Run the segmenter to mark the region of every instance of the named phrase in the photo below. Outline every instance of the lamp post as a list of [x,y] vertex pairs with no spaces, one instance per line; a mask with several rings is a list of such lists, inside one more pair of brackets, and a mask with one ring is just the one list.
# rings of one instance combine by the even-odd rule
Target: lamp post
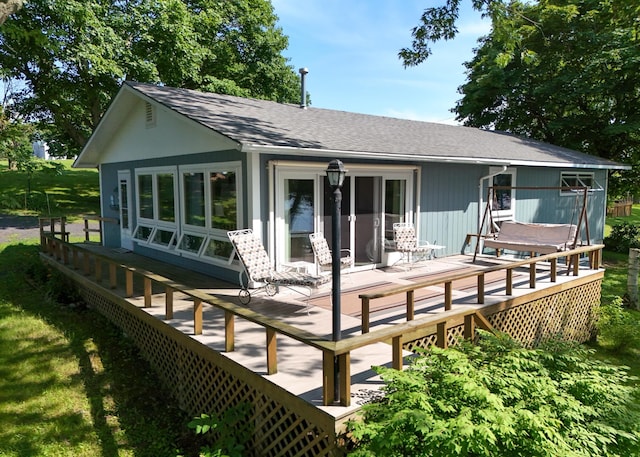
[[[340,281],[341,221],[341,209],[342,195],[341,190],[347,170],[344,168],[344,164],[339,159],[334,159],[329,163],[326,173],[333,195],[332,234],[332,335],[333,342],[341,340],[341,324]],[[334,361],[334,400],[339,401],[339,366],[337,358]]]

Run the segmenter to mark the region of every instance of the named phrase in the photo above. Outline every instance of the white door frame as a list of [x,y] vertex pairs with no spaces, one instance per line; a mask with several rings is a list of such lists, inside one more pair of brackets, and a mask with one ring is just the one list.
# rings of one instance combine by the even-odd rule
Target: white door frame
[[[133,250],[132,211],[132,197],[131,174],[131,170],[118,170],[118,191],[119,207],[121,248]],[[126,190],[126,195],[123,195],[122,188],[124,182]]]

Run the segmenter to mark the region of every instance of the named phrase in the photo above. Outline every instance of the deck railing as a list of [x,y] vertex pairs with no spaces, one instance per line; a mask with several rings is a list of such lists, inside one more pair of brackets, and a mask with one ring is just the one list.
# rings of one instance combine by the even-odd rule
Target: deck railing
[[[602,245],[587,246],[561,253],[552,254],[471,272],[454,273],[436,279],[423,281],[407,286],[395,287],[383,292],[359,295],[363,301],[362,334],[347,337],[335,342],[263,315],[245,307],[178,283],[173,280],[146,270],[125,265],[113,259],[59,239],[49,233],[43,233],[42,250],[55,260],[82,272],[86,276],[94,275],[93,282],[102,283],[104,279],[104,265],[108,271],[108,284],[111,289],[119,288],[118,277],[124,276],[124,293],[126,297],[134,297],[134,280],[142,281],[144,307],[153,307],[153,284],[159,284],[164,290],[165,319],[169,320],[173,318],[174,293],[179,292],[193,299],[193,334],[200,335],[203,330],[203,305],[207,304],[223,311],[225,316],[224,347],[227,352],[235,351],[235,319],[240,318],[263,327],[266,335],[265,351],[267,374],[274,374],[278,371],[277,354],[277,335],[284,335],[322,352],[323,379],[322,383],[323,405],[338,403],[343,406],[350,406],[351,389],[350,357],[352,351],[372,344],[391,341],[392,366],[397,369],[403,369],[403,343],[410,340],[406,336],[420,334],[427,335],[436,334],[436,344],[444,348],[447,344],[447,329],[453,326],[464,325],[464,338],[473,338],[476,326],[491,330],[491,326],[480,310],[466,308],[458,310],[452,309],[451,289],[453,281],[475,276],[478,281],[477,295],[479,304],[484,302],[484,276],[487,272],[504,270],[507,282],[506,295],[511,294],[513,286],[512,277],[514,268],[530,265],[530,287],[535,287],[536,263],[544,261],[551,262],[551,281],[555,281],[557,270],[557,258],[569,256],[575,259],[573,270],[575,276],[578,272],[578,256],[588,254],[592,268],[599,268]],[[407,322],[370,330],[368,304],[377,298],[405,292],[407,299]],[[445,312],[414,320],[413,307],[414,290],[444,283]],[[334,380],[336,361],[338,368],[339,398],[335,398],[335,387]]]

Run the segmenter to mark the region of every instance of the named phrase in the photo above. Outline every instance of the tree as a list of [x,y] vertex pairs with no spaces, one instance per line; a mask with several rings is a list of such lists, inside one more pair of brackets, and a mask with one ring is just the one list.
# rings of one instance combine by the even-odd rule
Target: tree
[[[454,109],[458,120],[469,126],[502,130],[633,165],[633,171],[613,174],[609,195],[613,197],[638,189],[640,180],[640,29],[637,20],[640,14],[639,3],[625,0],[542,0],[535,2],[504,2],[500,0],[473,0],[474,7],[492,18],[492,32],[481,40],[473,60],[467,63],[467,82],[458,89],[463,96]],[[413,47],[399,52],[405,66],[422,63],[430,54],[429,43],[455,36],[455,26],[460,0],[448,0],[445,6],[427,10],[421,19],[422,25],[415,28]]]
[[[636,165],[640,160],[640,44],[637,18],[640,13],[639,5],[623,0],[544,0],[534,4],[524,4],[511,10],[508,35],[493,32],[482,40],[473,60],[467,63],[468,80],[460,89],[463,97],[456,106],[457,119],[470,126],[502,130],[559,145],[609,159]],[[619,181],[613,194],[623,192]],[[628,174],[620,176],[630,179]]]
[[19,10],[22,6],[24,0],[0,0],[0,25],[2,25],[9,16]]
[[276,25],[276,17],[268,0],[240,0],[228,3],[211,0],[31,0],[0,31],[0,71],[4,76],[23,81],[26,87],[16,95],[16,108],[27,120],[39,122],[54,155],[74,155],[84,145],[124,79],[283,101],[296,102],[299,95],[298,76],[281,54],[289,42]]
[[505,335],[495,336],[484,333],[477,346],[467,343],[446,350],[435,348],[416,358],[407,370],[401,371],[383,367],[377,368],[385,382],[384,397],[362,406],[362,419],[348,423],[349,436],[354,440],[353,456],[509,456],[582,457],[639,455],[640,449],[640,416],[637,403],[639,391],[626,369],[597,361],[584,347],[569,343],[549,342],[541,349],[525,349]]

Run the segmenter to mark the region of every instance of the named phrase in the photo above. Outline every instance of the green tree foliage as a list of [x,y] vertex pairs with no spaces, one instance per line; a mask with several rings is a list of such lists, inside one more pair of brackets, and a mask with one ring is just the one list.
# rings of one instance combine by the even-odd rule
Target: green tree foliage
[[42,127],[53,155],[75,154],[86,142],[121,83],[125,79],[281,101],[297,101],[299,95],[298,76],[281,53],[288,46],[288,41],[276,24],[277,19],[268,0],[237,0],[232,2],[209,0],[31,0],[0,29],[0,71],[3,76],[23,81],[25,88],[15,94],[16,109],[27,119],[47,124],[48,128]]
[[[463,97],[456,106],[457,119],[470,126],[498,129],[578,150],[594,155],[635,165],[640,159],[640,43],[638,17],[640,13],[640,4],[625,0],[545,0],[535,3],[512,4],[508,17],[502,18],[501,27],[482,40],[473,60],[467,64],[468,80],[460,89]],[[621,194],[637,178],[636,174],[622,176],[614,193]]]
[[495,336],[484,333],[478,346],[467,344],[445,350],[435,348],[419,358],[405,371],[377,368],[386,383],[384,399],[364,405],[362,420],[349,422],[349,433],[355,442],[354,456],[527,456],[553,457],[622,456],[639,455],[640,412],[633,406],[638,397],[637,387],[631,387],[626,370],[597,361],[581,346],[565,343],[554,342],[541,349],[523,349],[506,336]]
[[[636,193],[640,182],[640,58],[640,3],[626,0],[545,0],[532,1],[472,0],[473,7],[492,18],[492,32],[481,40],[473,60],[467,63],[467,82],[458,90],[464,95],[454,109],[459,120],[470,126],[501,130],[633,165],[634,171],[615,174],[608,193],[614,197],[623,195],[628,191]],[[429,43],[455,36],[460,0],[447,0],[444,6],[426,10],[420,25],[414,29],[412,47],[399,52],[405,65],[417,65],[430,56]]]

